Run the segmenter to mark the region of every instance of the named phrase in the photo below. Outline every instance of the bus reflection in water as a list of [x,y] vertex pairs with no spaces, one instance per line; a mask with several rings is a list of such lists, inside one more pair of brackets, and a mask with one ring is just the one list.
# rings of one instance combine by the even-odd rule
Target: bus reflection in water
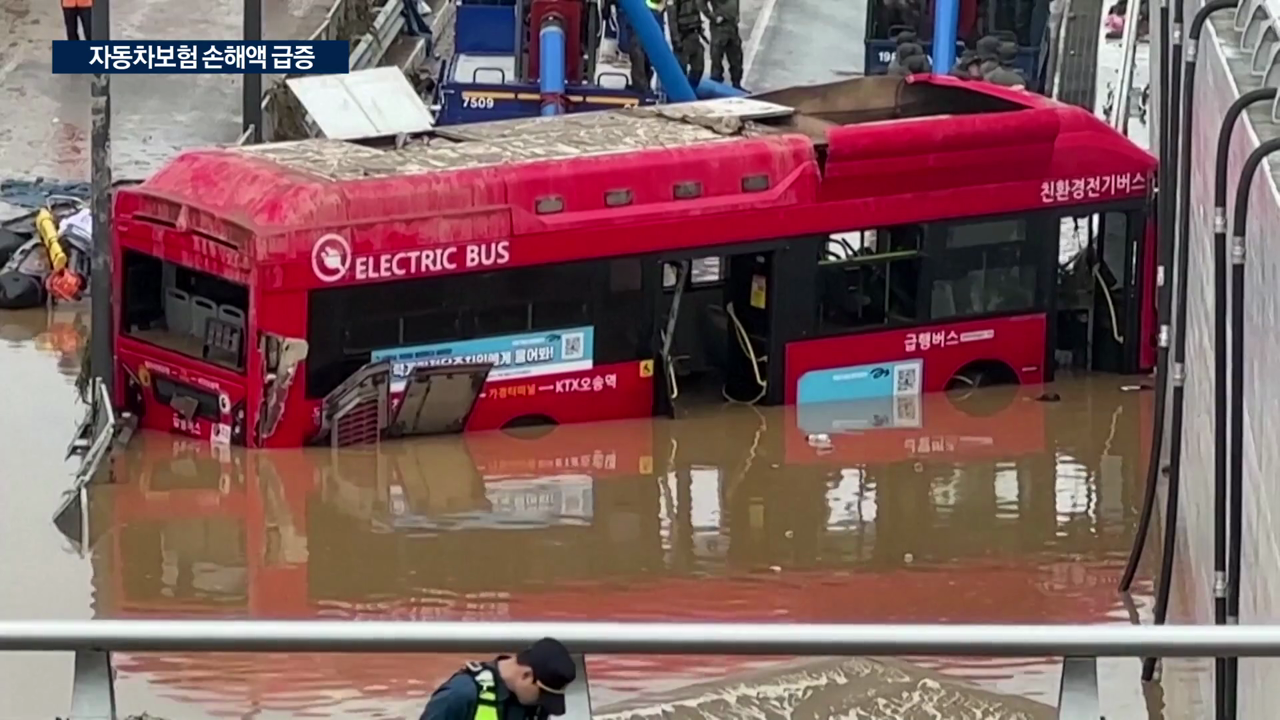
[[[647,108],[490,123],[393,150],[323,140],[185,152],[141,186],[121,190],[115,216],[121,295],[117,341],[119,401],[147,428],[248,447],[345,446],[388,438],[677,414],[731,400],[769,405],[811,405],[859,400],[910,403],[927,393],[992,384],[1036,385],[1052,379],[1059,363],[1118,373],[1147,370],[1154,359],[1154,264],[1147,204],[1154,159],[1090,114],[1025,92],[941,77],[873,78],[686,106],[687,118]],[[1090,217],[1077,273],[1058,269],[1064,220]],[[752,132],[722,134],[697,115]],[[1083,278],[1064,299],[1060,278]]]
[[[1120,394],[1100,381],[1058,388],[1083,402],[1033,403],[1025,391],[979,393],[969,414],[937,395],[923,399],[920,425],[834,433],[826,446],[810,442],[819,426],[799,427],[794,409],[706,411],[679,422],[639,420],[384,444],[380,450],[314,450],[250,454],[148,433],[116,461],[115,473],[131,482],[93,490],[92,521],[110,529],[93,553],[97,617],[213,617],[386,619],[795,621],[800,622],[1106,622],[1117,608],[1113,575],[1122,568],[1142,474],[1140,446],[1147,394]],[[166,695],[221,709],[343,710],[338,691],[361,707],[411,706],[456,668],[462,657],[319,656],[285,662],[262,656],[121,657],[119,670],[165,688]],[[724,677],[760,663],[759,658],[590,658],[593,696],[619,698],[660,687]],[[941,662],[942,672],[963,677],[981,670],[960,659]],[[856,402],[825,422],[859,421]]]

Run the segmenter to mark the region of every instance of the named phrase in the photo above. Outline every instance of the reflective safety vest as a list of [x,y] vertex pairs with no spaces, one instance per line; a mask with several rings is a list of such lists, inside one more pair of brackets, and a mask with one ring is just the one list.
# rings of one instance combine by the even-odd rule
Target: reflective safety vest
[[63,8],[92,8],[92,0],[61,0],[61,4]]
[[468,662],[465,668],[467,673],[471,676],[476,683],[478,688],[477,705],[474,720],[500,720],[495,680],[492,669],[475,662]]

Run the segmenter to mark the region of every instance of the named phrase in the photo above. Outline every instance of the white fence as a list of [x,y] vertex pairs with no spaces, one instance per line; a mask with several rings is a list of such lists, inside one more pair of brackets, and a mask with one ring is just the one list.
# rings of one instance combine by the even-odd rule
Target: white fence
[[465,652],[483,655],[515,650],[542,637],[556,637],[575,653],[580,673],[567,697],[567,719],[590,718],[589,683],[581,656],[586,653],[738,655],[1065,657],[1058,716],[1062,720],[1100,719],[1096,658],[1122,656],[1187,657],[1280,657],[1280,626],[1206,626],[832,625],[649,623],[530,623],[442,622],[438,623],[287,621],[98,620],[94,621],[0,621],[0,651],[63,651],[76,653],[71,720],[116,720],[111,652],[217,652],[398,653]]

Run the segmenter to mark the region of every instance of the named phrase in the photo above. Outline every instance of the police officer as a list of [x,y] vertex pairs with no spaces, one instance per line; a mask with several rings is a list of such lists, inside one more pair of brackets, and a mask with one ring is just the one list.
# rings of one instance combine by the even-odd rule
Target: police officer
[[[635,31],[635,26],[623,11],[621,21],[627,24],[627,34],[629,38],[628,54],[631,65],[631,85],[633,90],[637,92],[648,92],[652,89],[653,67],[643,48]],[[667,0],[645,0],[646,7],[652,15],[658,26],[660,33],[663,26]]]
[[724,63],[727,59],[732,86],[742,90],[743,70],[743,53],[739,27],[739,0],[709,0],[711,27],[710,35],[711,79],[717,82],[723,82],[724,74]]
[[576,678],[575,665],[566,648],[553,638],[543,638],[515,656],[500,656],[487,663],[469,663],[436,690],[429,700],[419,720],[523,720],[563,715],[565,711],[565,691]]
[[671,35],[672,47],[684,73],[688,77],[691,87],[696,88],[702,79],[705,67],[705,53],[702,15],[709,14],[705,0],[673,0],[667,7],[668,25]]

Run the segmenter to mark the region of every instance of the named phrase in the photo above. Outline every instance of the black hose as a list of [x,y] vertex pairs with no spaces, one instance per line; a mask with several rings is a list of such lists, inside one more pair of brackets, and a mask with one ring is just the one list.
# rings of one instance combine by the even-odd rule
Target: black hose
[[[1178,168],[1177,237],[1180,255],[1176,294],[1179,299],[1175,316],[1174,343],[1174,389],[1171,460],[1171,487],[1180,477],[1185,369],[1188,263],[1190,251],[1190,175],[1193,128],[1192,102],[1194,91],[1196,62],[1201,34],[1210,14],[1222,10],[1235,7],[1236,0],[1214,0],[1199,8],[1188,29],[1185,51],[1185,68],[1180,101],[1181,132],[1179,136]],[[1226,476],[1215,472],[1214,505],[1214,568],[1215,625],[1224,625],[1226,608],[1224,575],[1226,552],[1225,548]],[[1226,426],[1225,417],[1225,339],[1219,340],[1215,333],[1215,417],[1214,436],[1220,443],[1224,438]],[[1215,658],[1215,718],[1226,718],[1228,668],[1225,658]],[[1220,462],[1225,469],[1225,452],[1215,452],[1215,471]],[[1223,370],[1221,377],[1217,373],[1219,364]],[[1225,334],[1225,324],[1218,324]]]
[[[1173,196],[1165,192],[1165,178],[1169,152],[1168,133],[1170,121],[1168,85],[1169,75],[1168,66],[1164,61],[1165,43],[1152,43],[1152,65],[1158,69],[1159,101],[1158,105],[1159,139],[1158,157],[1160,170],[1156,195],[1158,242],[1158,315],[1160,322],[1155,378],[1154,422],[1143,502],[1133,546],[1118,588],[1122,592],[1129,592],[1143,554],[1156,502],[1162,454],[1163,433],[1168,384],[1169,318],[1171,295],[1171,284],[1164,276],[1172,258],[1172,222],[1165,222]],[[1167,32],[1169,25],[1168,0],[1160,0],[1159,17],[1161,30]]]
[[[1160,199],[1163,204],[1159,219],[1161,244],[1167,259],[1179,259],[1180,272],[1171,277],[1168,272],[1169,262],[1162,262],[1165,272],[1163,288],[1166,295],[1166,312],[1162,330],[1168,329],[1168,310],[1176,307],[1177,318],[1181,318],[1181,326],[1174,334],[1178,343],[1174,349],[1172,408],[1173,413],[1170,437],[1170,471],[1166,494],[1163,547],[1154,608],[1154,623],[1161,626],[1166,622],[1171,591],[1174,555],[1176,540],[1180,466],[1185,347],[1185,299],[1173,297],[1172,286],[1186,271],[1186,251],[1176,252],[1175,212],[1178,198],[1179,161],[1174,140],[1179,137],[1180,117],[1174,113],[1181,95],[1182,27],[1185,0],[1173,0],[1173,16],[1170,28],[1170,57],[1162,72],[1165,77],[1165,96],[1162,100],[1162,108],[1168,118],[1167,133],[1161,140],[1161,149],[1167,154],[1160,158]],[[1149,682],[1156,676],[1157,658],[1145,658],[1143,665],[1142,679]],[[1163,426],[1157,426],[1157,431],[1163,432]]]
[[[1230,160],[1231,136],[1235,130],[1235,124],[1250,106],[1276,97],[1276,87],[1262,87],[1239,96],[1227,109],[1217,136],[1217,157],[1213,166],[1213,305],[1213,347],[1217,348],[1213,365],[1213,419],[1215,454],[1213,458],[1213,491],[1222,498],[1221,503],[1228,503],[1228,498],[1240,495],[1230,491],[1228,481],[1228,434],[1220,428],[1228,428],[1228,405],[1231,388],[1228,384],[1228,354],[1226,350],[1228,319],[1226,257],[1226,172]],[[1215,500],[1214,556],[1213,599],[1215,618],[1220,615],[1224,625],[1228,616],[1228,594],[1235,574],[1228,571],[1228,533],[1230,528],[1239,527],[1239,513],[1234,514],[1234,520],[1225,515],[1227,510]],[[1224,717],[1235,716],[1235,694],[1227,690],[1235,687],[1235,663],[1228,660],[1222,685],[1226,706]],[[1217,554],[1221,542],[1221,559]]]
[[[1230,452],[1229,485],[1230,522],[1228,548],[1227,623],[1234,625],[1239,622],[1242,535],[1243,451],[1244,358],[1245,246],[1250,191],[1257,168],[1265,158],[1280,149],[1280,137],[1260,143],[1245,161],[1238,184],[1232,221],[1231,323],[1230,387],[1235,399],[1230,408],[1229,448]],[[1234,719],[1236,711],[1235,695],[1238,676],[1238,658],[1230,658],[1228,662],[1229,719]]]
[[[1228,384],[1227,228],[1228,165],[1234,128],[1243,112],[1254,103],[1275,99],[1278,89],[1268,87],[1246,92],[1234,101],[1225,114],[1217,138],[1213,195],[1214,217],[1214,287],[1215,407],[1215,453],[1214,472],[1215,506],[1214,528],[1215,574],[1214,578],[1215,620],[1216,624],[1226,624],[1228,613],[1227,595],[1231,576],[1228,572],[1227,529],[1239,526],[1239,514],[1232,520],[1228,520],[1226,504],[1232,495],[1228,488],[1228,405],[1231,388]],[[1224,700],[1223,718],[1234,716],[1236,697],[1227,689],[1234,687],[1235,664],[1227,660],[1219,683]]]

